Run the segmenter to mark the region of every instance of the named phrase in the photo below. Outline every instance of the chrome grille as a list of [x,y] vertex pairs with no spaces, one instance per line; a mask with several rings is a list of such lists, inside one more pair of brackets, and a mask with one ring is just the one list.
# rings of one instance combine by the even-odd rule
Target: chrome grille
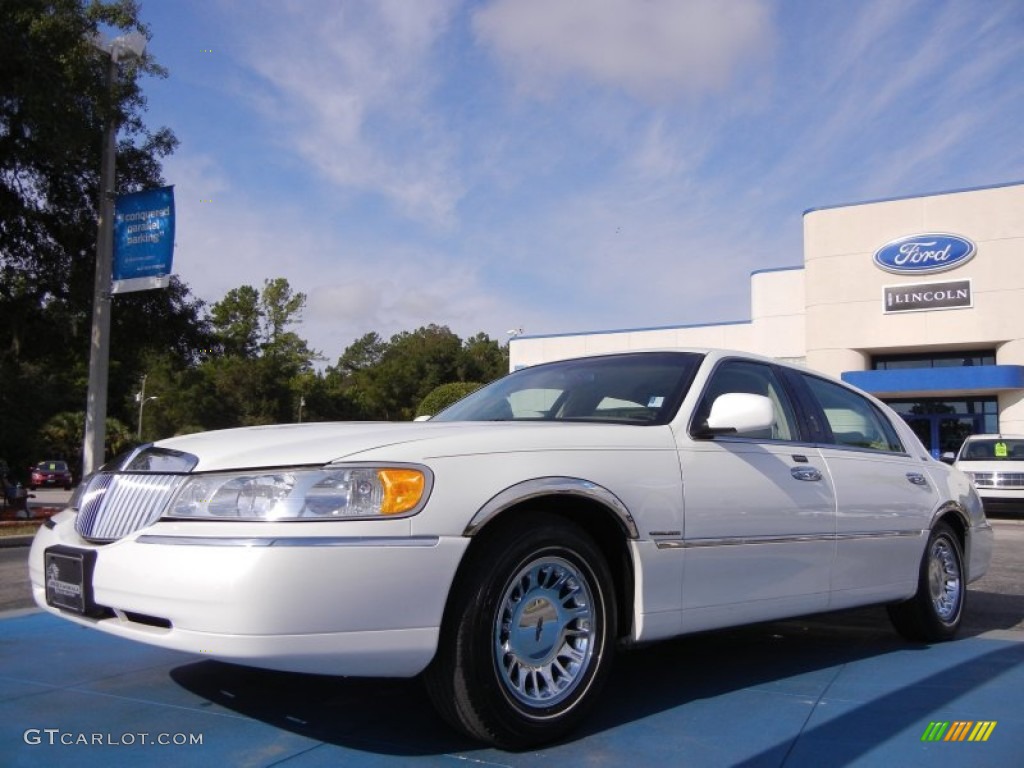
[[75,526],[77,531],[82,537],[92,541],[103,542],[114,541],[154,523],[160,516],[174,492],[184,479],[181,475],[169,475],[142,473],[105,474],[94,476],[82,498]]
[[1024,487],[1024,473],[1016,472],[970,472],[970,476],[978,487],[1000,488],[1019,488]]

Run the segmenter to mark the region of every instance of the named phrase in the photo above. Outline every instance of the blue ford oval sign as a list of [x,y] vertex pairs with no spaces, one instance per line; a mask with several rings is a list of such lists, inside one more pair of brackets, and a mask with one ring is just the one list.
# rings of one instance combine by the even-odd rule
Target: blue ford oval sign
[[956,235],[944,233],[929,233],[907,236],[887,243],[874,254],[874,262],[880,268],[889,272],[901,274],[926,274],[949,270],[962,265],[974,256],[976,248],[974,243],[969,239]]

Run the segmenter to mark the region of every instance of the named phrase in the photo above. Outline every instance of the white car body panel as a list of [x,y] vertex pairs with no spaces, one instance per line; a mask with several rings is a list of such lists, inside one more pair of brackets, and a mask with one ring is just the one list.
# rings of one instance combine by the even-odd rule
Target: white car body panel
[[[859,603],[862,596],[902,594],[908,596],[914,593],[917,583],[917,571],[906,566],[919,560],[932,515],[938,504],[938,495],[920,460],[912,457],[838,448],[822,448],[821,453],[835,484],[838,503],[836,559],[831,580],[832,608]],[[916,485],[908,480],[908,475],[925,478],[924,485]]]
[[[801,481],[791,473],[791,467],[812,468],[823,465],[816,451],[769,443],[722,440],[684,443],[680,452],[684,478],[686,559],[682,610],[801,598],[801,603],[821,611],[828,605],[829,573],[835,553],[835,495],[826,471],[818,481]],[[795,462],[794,454],[810,459],[807,463]]]

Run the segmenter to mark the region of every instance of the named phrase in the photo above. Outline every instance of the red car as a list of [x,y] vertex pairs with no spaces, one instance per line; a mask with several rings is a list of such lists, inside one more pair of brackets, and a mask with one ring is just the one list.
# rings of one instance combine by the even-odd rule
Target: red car
[[31,468],[30,489],[34,490],[39,487],[61,487],[65,490],[70,490],[73,482],[70,469],[65,461],[57,460],[53,461],[43,461]]

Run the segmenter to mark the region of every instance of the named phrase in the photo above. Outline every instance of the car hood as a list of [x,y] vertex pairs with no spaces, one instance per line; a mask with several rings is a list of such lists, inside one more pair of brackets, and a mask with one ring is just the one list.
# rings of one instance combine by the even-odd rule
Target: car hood
[[963,472],[1006,473],[1019,473],[1024,472],[1024,461],[1012,460],[1005,460],[983,461],[959,461],[954,465]]
[[155,445],[195,455],[199,461],[194,471],[213,471],[233,469],[323,464],[343,460],[383,460],[412,461],[456,455],[519,451],[671,448],[673,441],[668,427],[587,423],[515,422],[345,422],[262,426],[200,433],[160,441]]

